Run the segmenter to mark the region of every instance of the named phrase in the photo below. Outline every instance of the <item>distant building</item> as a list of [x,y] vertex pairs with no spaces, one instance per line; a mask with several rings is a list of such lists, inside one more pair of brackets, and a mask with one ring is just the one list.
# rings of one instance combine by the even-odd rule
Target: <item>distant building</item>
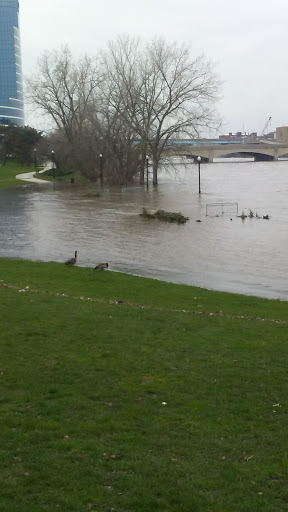
[[261,136],[261,140],[267,140],[265,139],[272,141],[270,140],[274,140],[276,137],[276,132],[270,132],[266,134]]
[[219,140],[238,140],[240,141],[242,137],[242,133],[240,132],[235,133],[237,134],[233,134],[231,131],[230,133],[225,135],[221,135],[219,136]]
[[246,142],[248,141],[252,141],[258,139],[258,136],[256,132],[248,133],[240,132],[236,132],[234,135],[231,131],[229,134],[225,135],[221,135],[219,136],[219,140],[223,140],[230,141],[228,140],[235,141],[241,141],[245,140]]
[[19,4],[18,0],[0,0],[0,124],[14,124],[20,126],[24,126],[24,114],[23,91],[22,77],[21,56],[20,36],[19,25]]
[[276,128],[276,141],[280,143],[288,143],[288,127],[280,127]]

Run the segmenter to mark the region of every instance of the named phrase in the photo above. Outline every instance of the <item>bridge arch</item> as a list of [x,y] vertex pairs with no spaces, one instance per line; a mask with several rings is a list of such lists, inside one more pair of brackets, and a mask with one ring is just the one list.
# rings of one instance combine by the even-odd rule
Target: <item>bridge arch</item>
[[237,152],[225,153],[218,157],[221,158],[221,156],[226,157],[233,157],[237,156],[241,157],[243,154],[243,158],[245,156],[249,157],[254,158],[254,161],[274,161],[275,159],[274,155],[266,154],[268,153],[263,153],[252,151],[235,151]]

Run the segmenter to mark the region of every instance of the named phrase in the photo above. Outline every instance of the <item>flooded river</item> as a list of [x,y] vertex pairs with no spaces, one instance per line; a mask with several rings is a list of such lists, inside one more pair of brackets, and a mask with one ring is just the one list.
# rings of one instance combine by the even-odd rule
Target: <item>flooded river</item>
[[[174,282],[195,285],[207,288],[288,300],[288,235],[288,161],[273,162],[227,161],[201,165],[201,197],[198,193],[198,167],[192,163],[185,165],[176,162],[174,170],[160,172],[158,189],[150,186],[148,190],[137,185],[125,188],[104,188],[99,194],[98,186],[58,185],[27,185],[14,189],[0,190],[0,256],[48,261],[64,261],[78,250],[78,265],[92,267],[101,261],[108,262],[111,269]],[[167,224],[156,220],[148,221],[138,216],[144,206],[151,212],[160,208],[170,211],[179,211],[191,219],[184,225]],[[238,203],[239,213],[252,211],[260,216],[269,215],[269,220],[250,218],[243,220],[238,217],[235,210],[225,215],[206,215],[206,205],[212,203],[233,203]],[[208,208],[208,213],[218,214],[217,208]]]

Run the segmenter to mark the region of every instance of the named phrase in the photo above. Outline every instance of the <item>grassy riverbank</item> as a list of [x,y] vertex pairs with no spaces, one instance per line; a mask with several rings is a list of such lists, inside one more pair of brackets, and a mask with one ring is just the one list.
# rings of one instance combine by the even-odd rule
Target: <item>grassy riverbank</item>
[[[0,165],[0,188],[10,188],[24,185],[25,181],[20,180],[16,179],[16,175],[24,173],[33,172],[34,170],[34,165],[26,166],[15,161],[9,158],[4,165]],[[70,183],[73,177],[74,183],[87,183],[87,179],[78,171],[63,171],[55,172],[55,176],[52,168],[44,173],[36,174],[35,172],[35,177],[44,180],[52,182]]]
[[16,179],[16,175],[29,172],[33,172],[34,166],[27,166],[18,163],[13,160],[7,160],[5,165],[0,164],[0,188],[9,188],[23,185],[24,182],[22,182],[18,179]]
[[67,267],[61,264],[18,261],[2,259],[0,263],[1,345],[0,377],[1,381],[0,417],[1,424],[0,509],[6,512],[72,511],[165,512],[274,512],[287,509],[287,378],[286,362],[288,354],[287,327],[288,318],[287,303],[221,293],[155,281],[112,272],[95,272],[91,269]]
[[62,170],[55,170],[52,168],[53,169],[49,169],[43,173],[39,177],[47,181],[61,183],[71,183],[71,179],[75,183],[79,184],[80,183],[88,183],[88,181],[86,177],[82,175],[80,171]]

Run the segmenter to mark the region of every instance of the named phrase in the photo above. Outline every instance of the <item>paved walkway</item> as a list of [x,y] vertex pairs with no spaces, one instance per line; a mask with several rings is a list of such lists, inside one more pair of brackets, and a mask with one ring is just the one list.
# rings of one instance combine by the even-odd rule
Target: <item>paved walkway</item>
[[[34,177],[35,173],[35,169],[33,172],[24,173],[22,174],[16,175],[16,179],[22,180],[25,181],[32,183],[49,183],[49,181],[39,179]],[[51,163],[49,163],[44,166],[44,168],[37,174],[39,174],[45,171],[50,168],[51,168]]]

